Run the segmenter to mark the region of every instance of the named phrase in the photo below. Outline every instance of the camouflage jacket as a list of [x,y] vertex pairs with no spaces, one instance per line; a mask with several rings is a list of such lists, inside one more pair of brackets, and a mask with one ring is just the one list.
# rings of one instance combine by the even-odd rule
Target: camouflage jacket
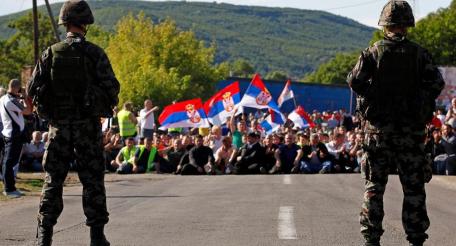
[[[82,35],[75,33],[68,33],[65,42],[71,46],[75,43],[79,43],[82,48],[82,53],[89,58],[94,66],[87,68],[90,80],[96,84],[97,88],[101,88],[101,92],[108,102],[110,108],[118,104],[118,96],[120,88],[119,82],[116,78],[111,66],[109,59],[103,49],[94,44],[87,41],[85,39]],[[50,83],[51,79],[52,59],[52,50],[49,46],[43,53],[33,72],[31,81],[27,84],[27,90],[28,96],[32,98],[36,107],[52,107],[47,104],[53,95],[48,92],[43,92],[43,88]],[[52,112],[47,116],[52,119]],[[53,109],[44,109],[44,111],[48,111]],[[97,97],[97,95],[93,95],[92,97]],[[97,98],[93,99],[96,101]]]
[[379,127],[388,125],[407,126],[424,129],[425,125],[430,119],[435,108],[435,101],[444,87],[444,81],[437,67],[433,64],[431,56],[428,51],[416,44],[406,39],[400,41],[385,38],[362,52],[356,65],[349,74],[347,80],[348,84],[359,97],[357,110],[361,117],[372,125]]

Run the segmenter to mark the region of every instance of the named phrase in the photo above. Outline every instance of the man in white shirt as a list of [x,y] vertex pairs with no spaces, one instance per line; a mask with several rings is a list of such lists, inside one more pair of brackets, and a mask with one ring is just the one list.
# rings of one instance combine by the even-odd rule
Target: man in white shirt
[[3,194],[9,198],[18,198],[23,194],[17,190],[15,186],[15,181],[13,167],[18,163],[23,143],[23,134],[25,125],[23,115],[28,115],[32,113],[32,109],[31,102],[20,100],[20,98],[24,96],[20,93],[22,89],[20,81],[16,79],[12,79],[9,83],[7,94],[0,98],[0,114],[3,125],[2,135],[5,145],[2,169],[4,188]]
[[152,102],[150,99],[146,99],[144,103],[144,108],[140,110],[139,116],[140,118],[140,130],[141,128],[140,135],[141,139],[148,138],[153,138],[153,134],[155,127],[155,123],[154,112],[159,110],[159,107],[157,106],[154,107]]

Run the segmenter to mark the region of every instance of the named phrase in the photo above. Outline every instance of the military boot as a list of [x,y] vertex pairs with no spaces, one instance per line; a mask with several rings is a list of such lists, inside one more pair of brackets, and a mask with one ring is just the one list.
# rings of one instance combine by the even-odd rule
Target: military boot
[[104,234],[104,225],[100,226],[92,226],[90,229],[90,237],[91,243],[90,241],[90,246],[110,246],[110,242],[108,241],[107,240]]
[[381,246],[380,244],[380,240],[378,239],[366,239],[366,241],[364,245],[365,246]]
[[51,246],[52,242],[53,231],[53,227],[38,225],[37,232],[37,246]]

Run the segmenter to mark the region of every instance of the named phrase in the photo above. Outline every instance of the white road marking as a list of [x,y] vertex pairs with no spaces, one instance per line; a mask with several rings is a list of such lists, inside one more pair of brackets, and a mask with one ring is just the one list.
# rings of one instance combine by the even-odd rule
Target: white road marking
[[293,216],[294,214],[294,208],[290,206],[282,206],[279,211],[278,220],[278,235],[279,239],[284,240],[296,240],[297,238],[297,234],[296,230]]
[[289,175],[284,175],[283,182],[285,185],[290,185],[292,183],[291,176]]

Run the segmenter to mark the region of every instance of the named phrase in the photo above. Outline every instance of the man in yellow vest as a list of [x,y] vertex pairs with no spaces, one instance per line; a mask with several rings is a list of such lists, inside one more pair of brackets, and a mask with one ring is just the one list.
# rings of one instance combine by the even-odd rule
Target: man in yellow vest
[[156,162],[157,149],[153,144],[153,138],[147,137],[144,140],[144,145],[139,146],[136,151],[135,155],[132,162],[133,166],[132,172],[135,173],[141,173],[150,172],[154,170],[154,169],[159,170],[159,166]]
[[117,173],[122,174],[128,174],[132,172],[134,155],[136,153],[137,147],[135,146],[135,142],[134,138],[130,137],[126,139],[126,146],[121,149],[118,154],[116,158],[110,165],[114,168],[112,169],[117,169]]
[[138,122],[135,116],[132,111],[133,109],[133,104],[130,102],[126,102],[123,106],[123,110],[119,111],[117,115],[120,133],[121,138],[124,140],[130,137],[136,137],[137,132],[136,131],[136,126]]

